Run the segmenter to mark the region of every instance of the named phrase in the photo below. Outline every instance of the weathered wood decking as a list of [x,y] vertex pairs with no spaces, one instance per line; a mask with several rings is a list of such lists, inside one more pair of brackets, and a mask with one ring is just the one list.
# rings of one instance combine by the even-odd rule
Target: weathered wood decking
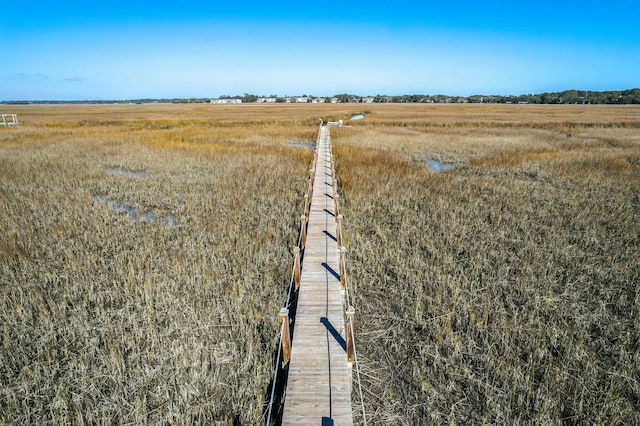
[[301,276],[285,399],[282,425],[352,425],[351,390],[351,373],[347,361],[343,300],[339,275],[340,271],[336,231],[333,187],[335,183],[331,165],[331,149],[328,127],[322,126],[318,143],[318,157],[315,171],[305,250]]

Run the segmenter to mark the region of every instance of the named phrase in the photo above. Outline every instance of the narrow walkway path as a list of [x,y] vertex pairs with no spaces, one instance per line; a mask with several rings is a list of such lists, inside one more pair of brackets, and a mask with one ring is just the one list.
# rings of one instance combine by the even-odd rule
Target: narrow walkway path
[[351,390],[351,373],[347,362],[344,312],[339,272],[339,256],[337,248],[333,185],[336,183],[332,174],[330,137],[327,126],[322,126],[317,150],[318,155],[311,200],[311,204],[296,315],[282,425],[352,425]]

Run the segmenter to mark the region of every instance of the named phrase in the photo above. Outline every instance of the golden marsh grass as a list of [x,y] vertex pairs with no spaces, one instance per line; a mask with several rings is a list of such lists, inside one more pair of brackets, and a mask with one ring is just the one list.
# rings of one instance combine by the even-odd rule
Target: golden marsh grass
[[263,398],[270,380],[278,331],[277,312],[286,295],[291,263],[290,248],[297,240],[297,229],[316,130],[315,126],[289,124],[277,131],[274,123],[264,132],[247,130],[244,125],[217,126],[180,117],[184,125],[162,129],[164,122],[145,117],[144,107],[125,112],[116,124],[110,112],[98,108],[77,121],[75,108],[60,108],[60,126],[46,113],[44,121],[33,120],[28,112],[21,114],[25,124],[0,134],[0,236],[0,297],[3,308],[2,321],[0,423],[179,424],[257,424],[263,415]]
[[[640,331],[638,324],[640,301],[640,142],[640,108],[532,107],[516,105],[508,107],[448,106],[422,118],[416,110],[406,112],[410,119],[402,122],[402,106],[370,111],[375,123],[362,122],[333,132],[338,174],[345,203],[345,234],[349,247],[349,275],[355,287],[356,332],[364,376],[367,412],[372,423],[381,424],[560,424],[633,424],[640,421]],[[425,167],[430,158],[455,165],[454,170],[435,172]]]
[[[11,106],[23,125],[0,130],[0,288],[2,341],[0,355],[0,423],[260,424],[278,336],[277,312],[284,301],[312,151],[319,118],[341,119],[354,127],[332,128],[343,214],[348,276],[356,309],[356,339],[370,424],[480,423],[521,424],[632,424],[640,422],[640,290],[640,108],[629,106],[421,105],[173,105]],[[438,172],[427,169],[429,159],[452,164],[455,169]],[[350,115],[365,112],[365,120],[347,122]]]

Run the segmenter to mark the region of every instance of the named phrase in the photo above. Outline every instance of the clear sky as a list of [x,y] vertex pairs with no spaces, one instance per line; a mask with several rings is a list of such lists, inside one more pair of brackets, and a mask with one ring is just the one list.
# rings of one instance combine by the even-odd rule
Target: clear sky
[[362,95],[389,94],[448,94],[452,95],[536,93],[569,89],[618,90],[640,87],[640,0],[495,0],[471,1],[441,0],[368,2],[244,1],[204,1],[44,0],[4,2],[0,16],[0,100],[64,100],[204,97],[250,93],[261,95],[307,95],[324,96],[347,92]]

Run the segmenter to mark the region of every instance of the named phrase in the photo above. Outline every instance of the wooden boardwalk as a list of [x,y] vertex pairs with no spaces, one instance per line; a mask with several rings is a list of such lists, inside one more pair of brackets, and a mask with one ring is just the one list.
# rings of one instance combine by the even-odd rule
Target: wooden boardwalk
[[318,142],[316,165],[300,285],[286,392],[282,425],[352,425],[351,390],[351,372],[347,360],[343,299],[339,274],[340,270],[336,231],[334,200],[334,178],[331,165],[331,149],[328,127],[323,125]]

